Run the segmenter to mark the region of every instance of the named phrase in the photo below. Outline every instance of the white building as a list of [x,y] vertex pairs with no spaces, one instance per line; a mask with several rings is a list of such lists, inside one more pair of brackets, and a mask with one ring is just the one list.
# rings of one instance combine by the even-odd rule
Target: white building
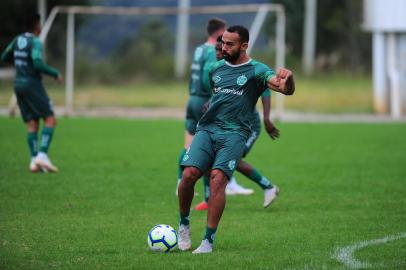
[[379,113],[390,113],[392,117],[398,118],[406,114],[406,0],[364,0],[364,29],[373,33],[373,73],[374,105],[375,111]]

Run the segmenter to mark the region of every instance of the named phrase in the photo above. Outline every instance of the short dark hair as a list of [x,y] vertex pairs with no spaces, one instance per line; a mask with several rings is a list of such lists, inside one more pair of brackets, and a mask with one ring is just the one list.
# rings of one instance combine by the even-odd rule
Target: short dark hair
[[209,35],[210,36],[214,34],[217,31],[226,27],[226,22],[218,18],[213,18],[209,20],[207,26],[207,32]]
[[217,36],[216,42],[218,43],[222,43],[222,36],[221,34],[218,38]]
[[25,21],[25,30],[30,32],[33,31],[36,25],[36,24],[40,22],[40,15],[37,13],[32,13],[27,15],[26,14]]
[[231,33],[238,33],[240,40],[241,43],[245,42],[249,42],[249,33],[248,29],[243,26],[239,25],[235,25],[228,28],[227,31]]

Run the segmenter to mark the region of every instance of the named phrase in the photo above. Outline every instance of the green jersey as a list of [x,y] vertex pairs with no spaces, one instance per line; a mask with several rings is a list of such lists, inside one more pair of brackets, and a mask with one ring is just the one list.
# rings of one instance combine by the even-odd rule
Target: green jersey
[[211,95],[210,83],[209,82],[208,71],[211,65],[216,62],[216,54],[214,45],[207,43],[205,44],[198,46],[195,50],[191,67],[191,76],[189,86],[189,94],[204,97],[210,97]]
[[252,118],[258,98],[267,88],[267,81],[274,75],[274,71],[264,64],[251,59],[247,62],[239,65],[232,65],[224,60],[216,62],[212,67],[209,73],[210,81],[213,92],[212,98],[210,99],[209,108],[198,123],[198,130],[205,130],[217,133],[237,132],[247,137],[249,136],[252,126]]
[[[251,125],[251,129],[254,131],[258,131],[259,134],[260,127],[261,129],[260,116],[258,111],[255,107],[250,120]],[[261,98],[266,97],[270,97],[271,93],[270,89],[266,89],[261,95]]]
[[15,85],[28,85],[34,82],[41,82],[42,78],[41,73],[49,75],[55,78],[59,76],[59,72],[55,69],[45,64],[42,59],[42,46],[40,41],[37,37],[30,33],[25,33],[18,36],[11,42],[3,53],[1,57],[2,60],[8,62],[14,62],[16,72]]

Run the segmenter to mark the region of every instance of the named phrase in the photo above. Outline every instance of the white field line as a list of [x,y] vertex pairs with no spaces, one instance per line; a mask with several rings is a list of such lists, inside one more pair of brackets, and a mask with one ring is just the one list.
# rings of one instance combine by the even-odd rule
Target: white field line
[[389,242],[398,240],[406,237],[406,231],[398,234],[394,235],[387,236],[383,238],[360,242],[355,244],[337,249],[334,254],[334,258],[343,264],[347,267],[351,269],[358,269],[372,267],[369,263],[360,261],[354,258],[353,254],[357,251],[368,246],[383,244]]

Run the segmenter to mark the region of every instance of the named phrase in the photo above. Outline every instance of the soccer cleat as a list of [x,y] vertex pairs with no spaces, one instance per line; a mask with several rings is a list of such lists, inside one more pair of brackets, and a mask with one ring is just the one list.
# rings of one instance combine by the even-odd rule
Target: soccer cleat
[[180,250],[185,251],[190,249],[191,247],[191,241],[190,234],[191,234],[189,225],[185,225],[181,224],[179,227],[178,234],[178,246]]
[[38,172],[42,171],[41,170],[40,166],[37,165],[35,161],[35,157],[32,157],[31,160],[29,167],[30,171],[34,173]]
[[195,206],[194,210],[199,211],[203,211],[208,210],[208,203],[205,201],[204,201],[200,203]]
[[54,173],[58,172],[58,168],[52,164],[50,160],[47,155],[48,154],[42,153],[40,152],[35,159],[35,163],[44,171],[47,172],[54,172]]
[[200,254],[207,253],[211,253],[213,249],[212,244],[208,241],[210,240],[204,239],[201,243],[199,247],[192,252],[194,254]]
[[232,177],[226,187],[226,195],[250,195],[254,193],[254,190],[252,189],[248,189],[243,187],[237,183],[235,178],[233,177]]
[[273,188],[269,189],[265,189],[264,194],[264,208],[267,208],[277,197],[279,193],[279,189],[278,187],[274,185]]
[[237,195],[235,191],[230,187],[227,185],[225,191],[226,195]]

